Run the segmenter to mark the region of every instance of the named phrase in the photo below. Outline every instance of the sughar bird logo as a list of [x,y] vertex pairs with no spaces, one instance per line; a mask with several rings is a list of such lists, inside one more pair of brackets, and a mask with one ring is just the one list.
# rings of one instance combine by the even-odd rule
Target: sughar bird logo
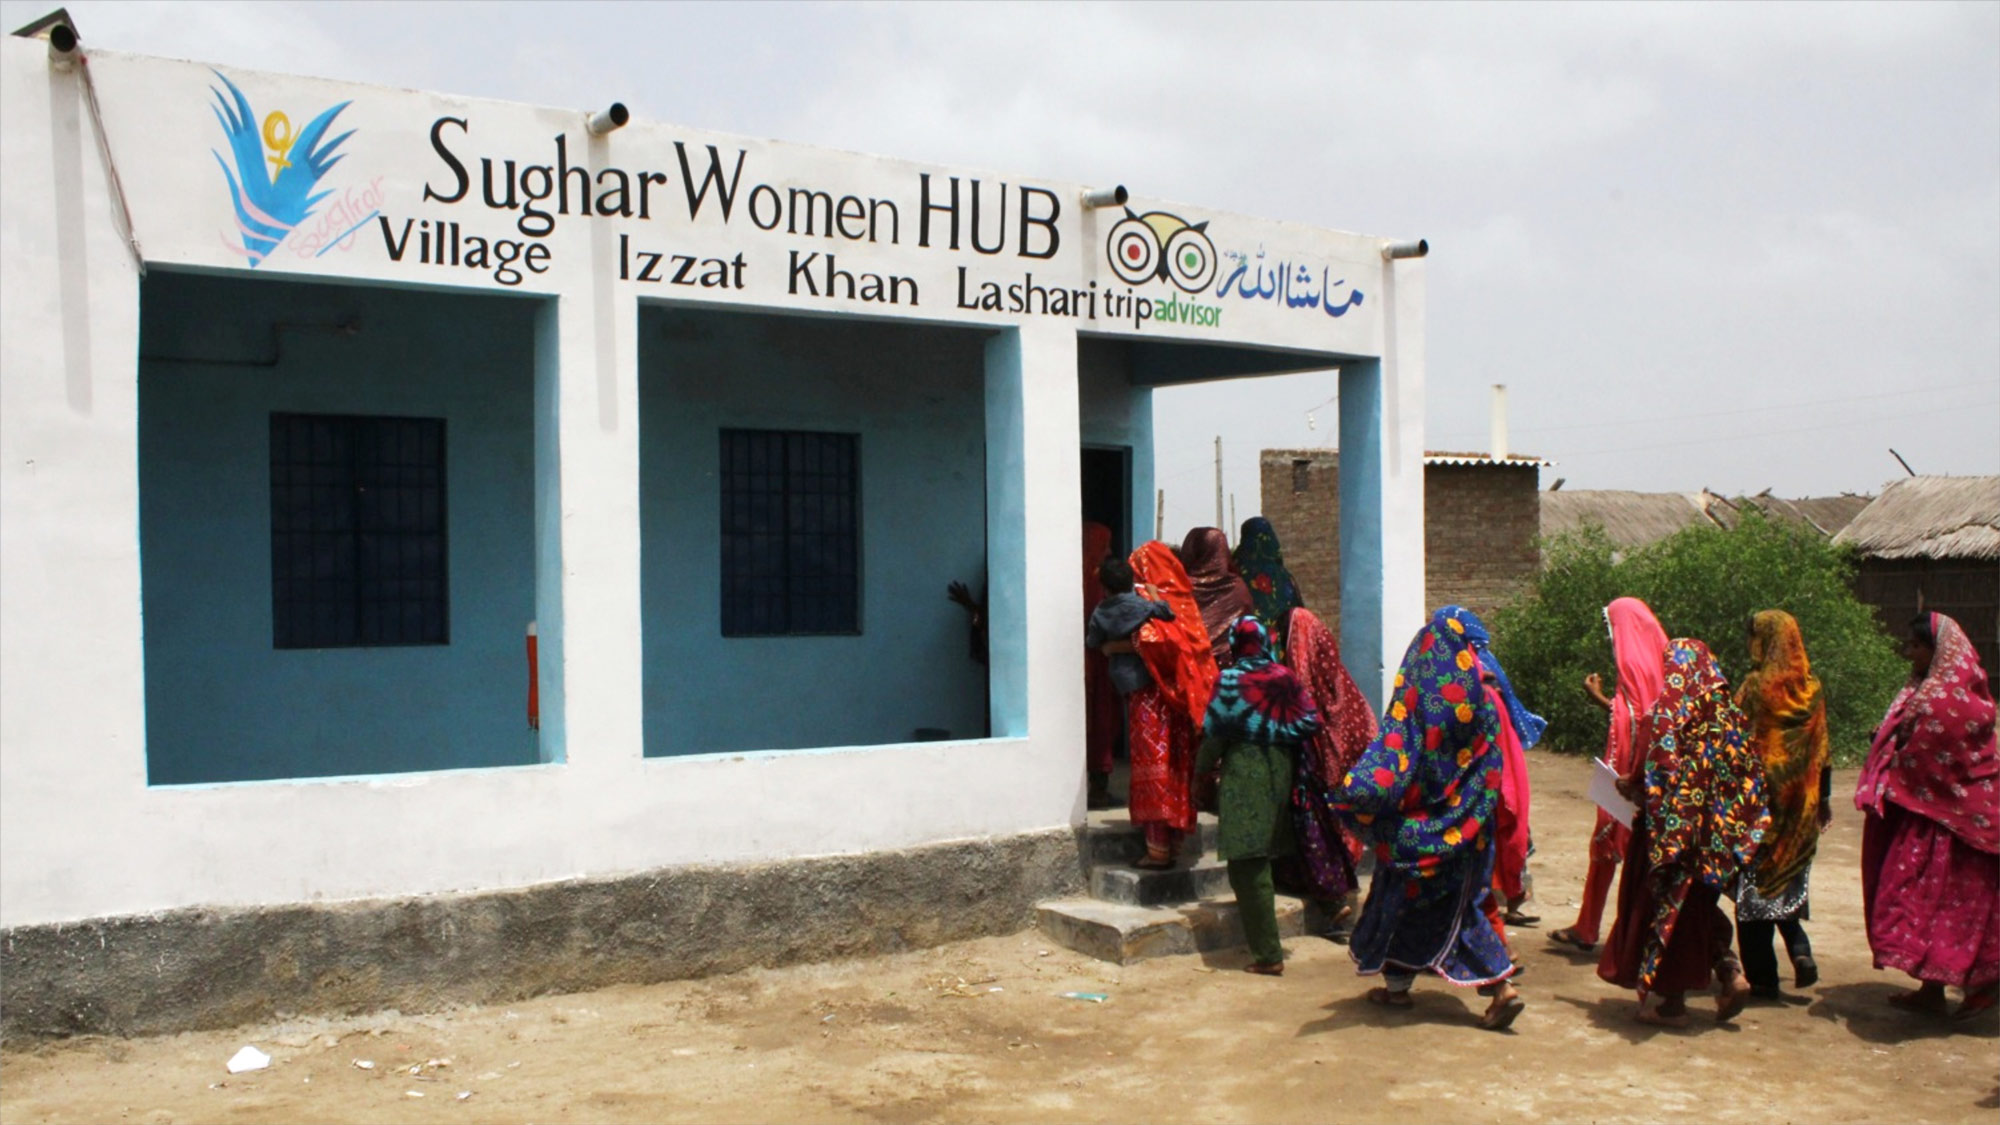
[[240,247],[223,240],[228,249],[245,257],[253,269],[269,257],[315,210],[332,191],[314,189],[341,158],[335,151],[354,133],[352,129],[328,140],[325,135],[337,117],[351,102],[344,101],[325,110],[295,133],[289,117],[281,111],[271,112],[259,123],[246,95],[226,77],[213,71],[229,92],[211,87],[216,102],[211,108],[228,141],[231,159],[211,150],[227,179],[240,237]]
[[1111,227],[1105,248],[1113,273],[1128,284],[1137,285],[1163,277],[1185,292],[1198,295],[1214,280],[1218,270],[1218,255],[1206,232],[1207,221],[1192,225],[1179,216],[1157,211],[1141,215],[1126,207],[1126,216]]

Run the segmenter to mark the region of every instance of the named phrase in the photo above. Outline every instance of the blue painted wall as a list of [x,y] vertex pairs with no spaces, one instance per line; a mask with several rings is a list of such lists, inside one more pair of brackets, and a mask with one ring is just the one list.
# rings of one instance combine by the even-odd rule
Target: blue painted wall
[[1122,341],[1086,338],[1079,341],[1078,367],[1080,436],[1084,445],[1125,446],[1131,450],[1131,513],[1130,544],[1140,544],[1154,538],[1155,480],[1152,413],[1153,389],[1134,383],[1130,345]]
[[[649,307],[639,321],[640,442],[645,752],[647,756],[908,742],[916,728],[940,728],[959,739],[986,735],[987,670],[968,656],[966,615],[944,597],[949,581],[982,587],[986,568],[986,333],[938,327]],[[724,428],[824,430],[860,434],[862,629],[859,636],[722,637],[720,623],[718,432]]]
[[[524,624],[535,615],[533,400],[537,302],[527,299],[294,283],[270,277],[210,276],[154,271],[142,282],[139,442],[148,774],[152,784],[255,780],[524,764],[538,760],[535,736],[525,728]],[[446,420],[451,643],[440,646],[291,650],[272,648],[269,417],[273,411],[442,417]],[[273,323],[321,326],[359,321],[352,335],[312,328],[272,330]],[[160,357],[269,360],[274,366],[185,362]]]
[[1383,438],[1381,361],[1352,359],[1341,366],[1339,377],[1340,521],[1341,653],[1351,675],[1378,714],[1382,708],[1382,608],[1384,568],[1381,499],[1381,454]]

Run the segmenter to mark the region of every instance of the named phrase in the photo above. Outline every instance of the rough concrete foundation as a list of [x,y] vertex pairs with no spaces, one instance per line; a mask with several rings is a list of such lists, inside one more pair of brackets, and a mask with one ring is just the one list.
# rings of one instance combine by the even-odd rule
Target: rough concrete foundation
[[470,1003],[502,1003],[539,994],[721,974],[750,967],[886,953],[1023,929],[1033,924],[1038,900],[1083,892],[1077,833],[1056,829],[1011,837],[939,844],[906,850],[732,867],[681,867],[610,879],[579,880],[500,892],[263,908],[195,909],[10,929],[0,936],[0,1036],[9,1044],[79,1034],[143,1035],[223,1027],[299,1014],[352,1014],[389,1008],[412,1012]]

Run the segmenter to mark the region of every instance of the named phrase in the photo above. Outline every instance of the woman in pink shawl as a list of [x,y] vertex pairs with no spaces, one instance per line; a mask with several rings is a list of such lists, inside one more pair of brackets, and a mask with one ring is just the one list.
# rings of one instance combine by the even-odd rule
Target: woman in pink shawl
[[1290,610],[1282,633],[1289,639],[1284,658],[1319,713],[1321,727],[1304,741],[1296,765],[1291,818],[1298,847],[1293,855],[1274,861],[1274,872],[1281,889],[1326,903],[1332,915],[1326,936],[1344,942],[1353,907],[1349,897],[1358,884],[1355,867],[1364,843],[1346,829],[1330,803],[1330,794],[1378,733],[1374,711],[1341,662],[1337,641],[1319,617],[1303,607]]
[[1855,804],[1865,812],[1862,870],[1867,931],[1876,967],[1901,969],[1922,982],[1917,990],[1889,997],[1896,1007],[1942,1014],[1947,984],[1964,989],[1965,997],[1954,1019],[1969,1018],[1994,1007],[2000,982],[2000,760],[1996,760],[1994,699],[1975,650],[1958,623],[1939,613],[1919,615],[1905,650],[1913,676],[1892,702],[1859,776]]
[[[1669,645],[1668,637],[1649,607],[1638,598],[1620,597],[1609,604],[1604,612],[1616,660],[1617,678],[1614,697],[1605,697],[1600,678],[1595,672],[1585,677],[1584,688],[1594,701],[1609,712],[1609,728],[1604,760],[1622,778],[1635,770],[1635,730],[1664,690],[1664,661]],[[1603,913],[1618,865],[1628,846],[1630,830],[1599,808],[1590,847],[1586,884],[1576,923],[1550,933],[1550,940],[1590,952],[1598,942]]]
[[1218,670],[1233,663],[1231,636],[1235,620],[1254,613],[1254,604],[1247,586],[1236,572],[1226,533],[1216,527],[1193,528],[1186,536],[1178,554],[1191,583]]

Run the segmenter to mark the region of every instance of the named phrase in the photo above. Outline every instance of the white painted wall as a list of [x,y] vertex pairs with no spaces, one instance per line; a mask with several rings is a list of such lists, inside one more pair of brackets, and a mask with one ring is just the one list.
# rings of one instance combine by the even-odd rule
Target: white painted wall
[[[148,789],[145,765],[136,448],[137,275],[82,93],[81,72],[53,73],[40,42],[0,40],[0,647],[0,925],[44,923],[206,904],[266,904],[507,887],[680,864],[857,852],[1068,825],[1081,817],[1076,332],[1259,345],[1339,356],[1384,357],[1384,372],[1414,381],[1399,401],[1394,476],[1415,505],[1385,512],[1409,576],[1389,591],[1395,606],[1421,601],[1421,291],[1406,264],[1391,302],[1377,239],[1156,203],[1133,206],[1204,223],[1217,251],[1258,254],[1366,294],[1340,317],[1274,298],[1196,296],[1223,312],[1215,325],[966,310],[954,300],[960,266],[973,277],[1190,301],[1163,279],[1134,288],[1112,277],[1103,246],[1116,213],[1079,210],[1080,185],[1027,180],[1061,202],[1061,249],[1052,259],[1019,258],[1014,228],[1001,255],[917,245],[919,174],[1021,186],[1020,178],[935,168],[638,122],[607,138],[587,139],[581,113],[231,71],[261,117],[281,109],[297,129],[325,108],[349,100],[333,131],[356,130],[323,185],[337,193],[257,270],[397,285],[444,285],[553,294],[555,383],[538,377],[538,403],[556,409],[560,472],[543,526],[544,608],[544,729],[550,765],[371,778]],[[650,760],[642,758],[636,321],[638,299],[682,299],[816,313],[904,316],[1013,330],[989,349],[989,364],[1018,355],[1022,426],[1017,448],[1024,534],[1015,618],[1025,652],[1026,733],[974,742]],[[546,239],[549,270],[508,288],[487,273],[394,263],[369,228],[318,256],[292,252],[339,202],[365,192],[395,219],[458,220],[465,233],[510,234],[509,215],[476,204],[425,202],[424,185],[446,182],[429,130],[444,115],[470,122],[453,141],[480,195],[478,156],[544,160],[561,133],[574,160],[669,172],[650,219],[560,217]],[[195,64],[93,52],[89,65],[148,268],[246,269],[214,149],[228,152],[211,106],[216,74]],[[743,196],[727,223],[712,200],[690,217],[673,142],[705,165],[707,144],[744,159],[743,191],[758,183],[895,199],[900,208],[901,245],[831,240],[746,227]],[[921,306],[888,306],[786,292],[788,254],[832,249],[843,269],[909,276],[921,287]],[[668,289],[618,278],[620,236],[663,252],[746,261],[744,289]],[[1398,352],[1386,349],[1384,312],[1394,304]]]

